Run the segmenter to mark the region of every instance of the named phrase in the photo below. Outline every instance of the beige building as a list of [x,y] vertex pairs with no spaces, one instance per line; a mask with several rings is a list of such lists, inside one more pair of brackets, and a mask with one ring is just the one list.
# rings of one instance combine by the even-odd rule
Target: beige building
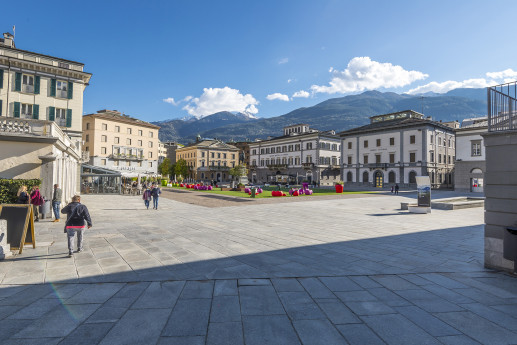
[[121,171],[123,176],[130,177],[136,177],[140,175],[156,175],[157,171],[159,152],[159,145],[158,132],[160,127],[113,110],[101,110],[94,114],[85,115],[82,119],[83,123],[83,153],[89,157],[89,164],[103,168]]
[[190,169],[189,179],[196,181],[211,182],[209,181],[222,182],[226,182],[230,180],[229,170],[238,164],[239,149],[236,147],[217,140],[201,140],[197,142],[176,150],[176,162],[180,159],[184,159]]
[[158,143],[158,164],[161,164],[166,157],[167,159],[167,148],[165,147],[165,143],[164,143],[159,140]]
[[81,116],[83,108],[83,92],[91,77],[90,73],[84,72],[84,67],[82,63],[19,49],[14,45],[14,38],[10,33],[5,33],[0,40],[0,178],[22,178],[27,179],[38,178],[42,180],[41,191],[44,198],[52,198],[52,186],[57,183],[63,188],[63,202],[70,201],[72,196],[79,192],[79,175],[81,159],[81,133],[82,127]]

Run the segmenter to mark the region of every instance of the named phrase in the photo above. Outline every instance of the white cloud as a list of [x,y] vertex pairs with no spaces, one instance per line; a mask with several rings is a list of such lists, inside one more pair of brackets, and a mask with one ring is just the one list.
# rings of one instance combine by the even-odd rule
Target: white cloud
[[286,57],[281,59],[278,61],[278,64],[284,64],[288,62],[290,60]]
[[293,80],[294,79],[289,79],[288,78],[287,83],[291,83]]
[[517,78],[517,71],[514,71],[514,70],[510,68],[503,71],[497,72],[490,72],[486,73],[486,76],[493,79],[501,79],[508,80],[505,78]]
[[274,100],[289,101],[289,97],[287,95],[279,93],[272,93],[274,94],[267,95],[266,99],[267,98],[269,100]]
[[241,94],[239,90],[226,87],[222,88],[204,88],[202,96],[189,99],[188,104],[182,108],[190,114],[197,117],[201,117],[222,111],[234,111],[252,114],[258,113],[258,110],[256,106],[260,103],[250,94]]
[[179,102],[177,102],[173,99],[175,98],[170,97],[169,98],[163,99],[163,102],[171,104],[175,106],[179,104]]
[[430,92],[441,93],[445,93],[451,90],[459,88],[483,88],[492,85],[497,84],[497,82],[491,80],[489,81],[483,78],[476,79],[469,79],[462,81],[453,81],[451,80],[443,82],[431,82],[422,86],[411,89],[406,93],[411,94],[417,94]]
[[400,66],[389,63],[382,63],[372,60],[368,57],[355,57],[349,61],[346,69],[342,71],[335,70],[334,68],[330,68],[329,72],[333,75],[329,85],[312,85],[311,89],[313,93],[326,93],[330,94],[355,92],[369,89],[403,87],[410,84],[415,81],[425,79],[428,75],[418,71],[409,71]]
[[308,92],[304,90],[301,90],[296,92],[291,96],[294,98],[308,98],[310,96],[309,92]]
[[194,96],[189,96],[191,95],[187,96],[182,100],[185,102],[189,102],[193,97]]

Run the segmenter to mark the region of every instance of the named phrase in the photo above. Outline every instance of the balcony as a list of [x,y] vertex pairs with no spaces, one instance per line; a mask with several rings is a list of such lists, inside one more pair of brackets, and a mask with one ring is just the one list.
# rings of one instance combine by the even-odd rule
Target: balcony
[[228,166],[222,166],[216,165],[212,165],[207,167],[209,171],[227,171],[231,168]]
[[273,170],[283,170],[287,169],[288,165],[286,164],[271,164],[267,165],[268,169]]
[[302,163],[302,168],[306,169],[310,169],[314,168],[314,163]]
[[489,86],[487,94],[488,110],[488,132],[498,131],[517,130],[517,82],[513,82],[490,87]]
[[144,160],[144,157],[140,155],[122,154],[112,154],[107,157],[116,160],[129,160],[140,161]]

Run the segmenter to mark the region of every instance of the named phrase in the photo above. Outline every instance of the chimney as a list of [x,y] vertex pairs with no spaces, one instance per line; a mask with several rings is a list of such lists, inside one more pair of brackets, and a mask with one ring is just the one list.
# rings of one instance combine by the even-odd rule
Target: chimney
[[3,33],[3,37],[4,37],[3,41],[3,45],[7,46],[11,48],[15,48],[14,41],[14,36],[7,32],[8,33]]

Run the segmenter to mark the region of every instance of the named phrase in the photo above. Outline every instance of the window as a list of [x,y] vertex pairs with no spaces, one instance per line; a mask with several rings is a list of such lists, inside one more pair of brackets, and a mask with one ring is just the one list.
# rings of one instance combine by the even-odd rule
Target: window
[[66,109],[58,108],[56,108],[55,111],[55,122],[60,126],[66,126]]
[[214,158],[214,152],[211,153],[211,158]]
[[364,155],[363,158],[363,164],[368,164],[368,155]]
[[21,104],[21,117],[24,118],[32,118],[33,116],[33,105],[31,104]]
[[119,137],[115,137],[114,139],[114,143],[117,144],[119,144],[120,140],[120,138]]
[[107,148],[105,147],[101,147],[101,154],[106,154],[107,152]]
[[381,154],[377,154],[375,155],[376,157],[376,163],[379,164],[381,163]]
[[132,134],[132,129],[131,128],[127,128],[127,134]]
[[154,147],[153,146],[153,142],[151,141],[149,141],[148,146],[150,148]]
[[114,166],[119,166],[119,160],[114,160],[113,163]]
[[107,142],[107,136],[105,135],[101,135],[101,142]]
[[68,82],[66,81],[57,80],[56,85],[56,97],[63,98],[68,98]]
[[115,132],[120,132],[120,126],[115,126]]
[[438,163],[442,163],[442,155],[440,154],[438,154]]
[[127,146],[128,145],[131,145],[131,139],[128,138],[126,141]]
[[312,143],[307,143],[306,145],[306,149],[309,150],[313,149],[312,148]]
[[103,123],[102,126],[102,130],[107,130],[107,124]]
[[101,165],[104,165],[105,167],[106,163],[106,159],[101,159]]
[[395,163],[395,155],[394,153],[390,153],[389,156],[389,163],[393,163],[391,164]]
[[235,154],[232,154],[232,159],[235,159]]
[[154,137],[154,133],[150,131],[149,133],[149,137],[153,138]]
[[153,167],[153,162],[150,162],[150,167]]
[[221,153],[217,153],[217,158],[220,159],[221,157]]
[[435,160],[434,153],[433,151],[430,151],[430,162],[433,163],[434,163]]
[[34,76],[30,75],[23,74],[22,79],[22,92],[30,93],[34,93]]
[[479,140],[475,140],[477,141],[471,141],[471,156],[481,156],[481,141]]
[[348,149],[352,149],[352,142],[348,142]]
[[410,152],[410,162],[416,162],[416,153],[414,152]]
[[379,147],[381,146],[381,139],[376,139],[376,146]]
[[430,143],[433,144],[434,142],[434,135],[431,134],[430,137]]
[[89,142],[89,136],[87,133],[85,137],[85,142]]
[[142,130],[138,130],[138,134],[139,136],[143,136],[143,131]]
[[415,135],[411,135],[410,138],[410,144],[415,144],[416,140],[416,136]]
[[85,151],[89,152],[87,151],[89,151],[89,147],[87,145],[85,148]]
[[254,149],[252,151],[253,156],[254,155],[256,155],[256,151],[258,150]]
[[142,140],[138,140],[138,146],[142,147],[143,145],[143,141]]
[[130,161],[126,161],[126,166],[131,166],[131,162]]
[[309,154],[306,158],[306,163],[312,163],[312,156],[310,155]]
[[142,167],[142,161],[138,161],[138,167]]
[[295,150],[298,151],[300,150],[300,144],[296,144],[295,146]]
[[395,139],[396,138],[392,137],[390,139],[390,146],[394,146],[395,144]]
[[227,158],[227,154],[225,152],[223,155],[224,160],[225,159]]
[[438,146],[441,146],[441,141],[442,141],[441,137],[438,137]]
[[90,123],[86,123],[86,129],[89,130],[90,128]]
[[152,151],[151,150],[148,154],[148,157],[151,158],[153,157]]
[[347,163],[348,161],[348,164],[352,164],[352,156],[348,156],[347,159],[348,159]]
[[368,142],[366,139],[364,142],[364,148],[368,148]]

